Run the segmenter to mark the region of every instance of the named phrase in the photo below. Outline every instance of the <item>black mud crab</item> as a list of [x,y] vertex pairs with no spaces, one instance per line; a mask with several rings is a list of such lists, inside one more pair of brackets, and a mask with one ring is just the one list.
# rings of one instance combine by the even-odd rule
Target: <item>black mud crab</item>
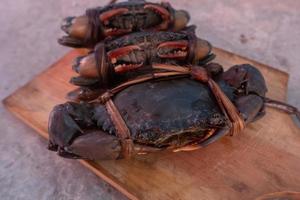
[[75,92],[71,92],[70,95],[81,99],[90,99],[102,89],[106,89],[114,86],[122,81],[125,81],[135,76],[153,71],[152,66],[153,63],[164,63],[181,65],[185,64],[198,65],[204,65],[210,61],[215,57],[213,53],[211,44],[207,41],[196,37],[193,26],[182,32],[142,32],[134,33],[109,41],[98,44],[93,52],[87,55],[77,58],[74,63],[73,68],[79,75],[78,77],[74,77],[71,79],[71,83],[82,87]]
[[166,31],[164,30],[177,31],[182,30],[188,23],[190,18],[188,13],[183,10],[176,10],[168,3],[150,3],[143,0],[130,0],[126,2],[112,3],[106,6],[87,10],[85,15],[77,17],[68,17],[64,19],[61,28],[67,35],[60,38],[58,42],[63,45],[73,47],[92,47],[105,38],[124,35],[129,33],[148,30],[155,31]]
[[[217,140],[228,133],[231,128],[230,117],[220,106],[220,101],[214,94],[212,88],[219,87],[233,104],[237,108],[237,112],[243,122],[248,123],[255,121],[264,115],[264,98],[267,91],[265,81],[262,75],[255,67],[246,64],[234,66],[224,73],[221,66],[213,62],[203,67],[187,67],[159,64],[153,67],[162,71],[139,78],[129,84],[122,85],[106,93],[96,100],[90,102],[78,103],[70,102],[56,106],[50,115],[49,130],[49,150],[57,151],[60,156],[71,158],[78,158],[94,160],[115,159],[164,150],[180,151],[193,150],[207,145]],[[208,87],[208,75],[219,85]],[[113,116],[116,109],[120,113]]]

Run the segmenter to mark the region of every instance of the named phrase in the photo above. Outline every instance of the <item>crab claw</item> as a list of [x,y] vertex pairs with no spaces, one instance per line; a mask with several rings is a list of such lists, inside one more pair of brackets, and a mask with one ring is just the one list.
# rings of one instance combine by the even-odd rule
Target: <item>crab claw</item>
[[83,56],[76,58],[74,62],[72,67],[74,71],[78,73],[81,76],[87,78],[98,78],[99,76],[98,70],[97,69],[95,57],[93,53],[90,54],[86,56]]
[[130,45],[132,46],[127,46],[116,49],[108,52],[108,58],[110,62],[114,67],[114,71],[117,73],[122,73],[136,69],[144,65],[145,56],[144,53],[139,46],[135,45]]
[[260,71],[253,66],[248,64],[243,64],[241,65],[237,65],[233,66],[226,71],[222,75],[222,79],[233,88],[235,89],[235,96],[236,94],[235,104],[237,108],[240,112],[244,119],[246,123],[252,122],[258,119],[263,116],[265,112],[264,109],[264,99],[267,89],[265,81],[263,76]]
[[110,25],[110,21],[112,18],[116,18],[118,15],[122,15],[127,13],[130,11],[126,8],[118,8],[116,9],[110,10],[103,13],[99,16],[100,21],[101,21],[105,28],[104,29],[104,34],[107,36],[114,36],[128,33],[132,31],[132,27],[124,28],[117,27],[113,27],[111,23]]
[[99,84],[99,79],[97,78],[86,78],[79,76],[77,77],[73,77],[70,79],[70,83],[77,86],[92,86],[97,84],[98,86]]
[[212,46],[208,41],[198,38],[196,42],[195,52],[194,56],[193,63],[197,63],[198,64],[202,62],[200,61],[204,61],[207,62],[211,60],[211,59],[209,58],[214,57],[212,53]]
[[[50,114],[49,121],[49,139],[52,145],[56,145],[61,147],[66,146],[71,143],[71,142],[74,138],[82,133],[81,129],[78,125],[72,118],[73,117],[69,114],[74,111],[73,103],[65,103],[67,104],[63,104],[55,106],[53,110]],[[60,134],[63,132],[65,134]]]
[[183,10],[178,10],[174,12],[174,20],[173,31],[178,31],[184,29],[187,25],[190,19],[190,16],[187,11]]
[[237,65],[233,66],[223,73],[222,78],[224,80],[230,85],[236,89],[236,93],[241,94],[245,94],[246,95],[250,93],[259,95],[260,96],[265,96],[267,89],[264,77],[263,76],[259,70],[253,66],[249,64],[244,64],[240,65]]
[[157,52],[158,56],[162,58],[179,59],[185,59],[188,54],[188,43],[186,40],[182,40],[180,41],[170,41],[162,43],[158,46],[158,48]]
[[69,103],[71,102],[59,105],[54,108],[50,115],[48,133],[49,131],[49,150],[57,151],[60,156],[67,158],[72,158],[76,159],[81,158],[93,160],[99,160],[118,159],[121,151],[121,145],[117,137],[100,130],[95,130],[96,126],[92,120],[93,114],[93,106],[86,104]]
[[72,26],[72,24],[73,20],[77,17],[70,16],[65,18],[64,18],[61,25],[61,29],[66,33],[69,33]]
[[168,29],[169,24],[171,20],[171,16],[169,11],[165,8],[162,6],[151,4],[146,4],[144,7],[145,10],[148,10],[146,9],[153,11],[159,15],[161,17],[162,21],[160,24],[155,27],[155,29],[161,30],[165,30]]
[[72,47],[75,48],[80,48],[85,46],[85,44],[83,40],[70,37],[71,36],[63,36],[57,40],[59,44],[66,46]]
[[82,158],[92,160],[114,160],[119,158],[121,150],[121,146],[118,138],[114,136],[108,134],[102,131],[98,130],[97,130],[78,137],[74,141],[71,145],[64,149],[68,152],[72,152],[72,154],[78,155]]
[[61,28],[67,35],[63,36],[62,37],[58,39],[58,42],[63,45],[74,47],[81,47],[85,45],[84,42],[84,40],[88,31],[90,27],[88,21],[88,17],[86,16],[81,16],[77,17],[67,17],[62,21]]

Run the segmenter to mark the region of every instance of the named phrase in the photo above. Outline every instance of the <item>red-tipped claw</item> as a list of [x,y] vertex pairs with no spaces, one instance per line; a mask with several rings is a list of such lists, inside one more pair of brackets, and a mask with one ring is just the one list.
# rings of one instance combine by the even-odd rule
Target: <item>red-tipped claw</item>
[[181,40],[179,41],[170,41],[162,43],[157,47],[158,56],[162,58],[175,58],[179,59],[184,58],[187,56],[188,46],[188,42],[185,40]]
[[116,49],[108,52],[108,57],[113,64],[115,63],[116,59],[120,57],[130,53],[131,52],[135,50],[141,50],[141,48],[139,46],[135,45],[130,45],[132,46],[127,46]]
[[[105,26],[109,24],[109,20],[114,17],[120,15],[128,13],[130,11],[126,8],[117,8],[119,9],[110,10],[105,12],[100,15],[100,20]],[[117,28],[111,27],[113,28],[106,27],[104,30],[104,34],[108,36],[115,36],[124,34],[128,33],[132,31],[131,29],[123,29]]]
[[141,50],[141,48],[139,46],[135,45],[130,45],[132,46],[128,46],[116,49],[116,50],[109,51],[107,55],[111,64],[116,65],[113,70],[117,73],[122,73],[133,70],[142,66],[143,64],[143,62],[134,63],[136,62],[132,61],[132,63],[118,63],[118,59],[130,54],[134,52],[133,51],[137,50]]

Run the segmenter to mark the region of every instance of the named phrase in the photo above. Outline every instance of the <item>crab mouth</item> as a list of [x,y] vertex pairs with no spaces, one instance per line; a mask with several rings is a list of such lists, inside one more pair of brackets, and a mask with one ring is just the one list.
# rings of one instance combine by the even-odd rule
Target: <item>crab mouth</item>
[[158,53],[157,53],[160,58],[179,59],[184,59],[187,57],[188,53],[188,42],[184,40],[180,41],[172,41],[163,43],[158,46]]
[[132,45],[130,46],[123,47],[115,50],[109,51],[108,54],[107,53],[110,62],[113,66],[116,73],[123,73],[125,72],[134,70],[144,65],[145,56],[144,53],[140,47],[136,45]]

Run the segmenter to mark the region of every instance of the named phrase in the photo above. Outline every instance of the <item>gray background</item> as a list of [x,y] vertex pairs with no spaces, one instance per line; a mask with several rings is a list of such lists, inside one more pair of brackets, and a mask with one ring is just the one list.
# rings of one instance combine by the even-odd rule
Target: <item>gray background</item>
[[[197,32],[199,36],[208,40],[214,45],[286,71],[291,74],[288,92],[289,102],[300,107],[299,77],[300,73],[297,69],[300,62],[300,0],[253,0],[249,1],[243,0],[188,0],[175,0],[170,2],[176,7],[188,10],[191,14],[193,23],[198,26]],[[126,199],[120,194],[75,161],[61,159],[54,154],[46,150],[46,142],[42,139],[32,130],[15,118],[3,108],[1,103],[0,108],[0,199]],[[44,70],[70,49],[58,45],[55,40],[62,34],[59,28],[60,20],[65,16],[82,14],[85,8],[103,5],[106,1],[87,0],[83,1],[77,0],[1,0],[0,7],[0,97],[1,100]]]

